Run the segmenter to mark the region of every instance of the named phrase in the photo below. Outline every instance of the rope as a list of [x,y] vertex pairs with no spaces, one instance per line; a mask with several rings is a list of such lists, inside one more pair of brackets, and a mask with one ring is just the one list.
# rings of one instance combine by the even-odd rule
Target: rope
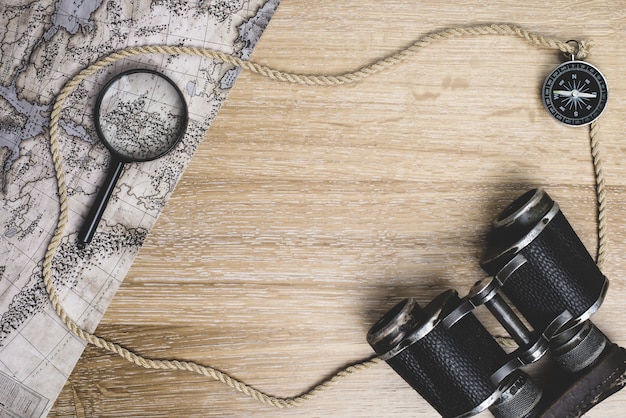
[[[581,41],[576,46],[529,32],[518,26],[503,24],[499,25],[493,24],[446,29],[423,36],[407,48],[353,72],[336,75],[315,75],[299,74],[281,71],[214,50],[190,47],[160,46],[133,47],[115,52],[99,60],[81,71],[66,84],[57,97],[51,114],[50,137],[50,148],[56,175],[60,206],[57,225],[46,252],[43,264],[43,279],[51,304],[62,321],[74,335],[91,344],[120,356],[130,362],[148,369],[189,371],[220,382],[265,404],[280,408],[291,408],[299,405],[337,384],[341,380],[355,373],[371,368],[382,361],[375,357],[360,361],[344,368],[331,377],[298,396],[290,398],[282,398],[269,395],[215,368],[189,361],[146,358],[115,343],[82,329],[66,312],[60,302],[54,285],[52,267],[54,257],[61,242],[68,220],[68,200],[66,179],[59,147],[59,123],[62,109],[67,98],[82,81],[107,66],[122,59],[144,54],[192,55],[215,59],[233,65],[276,81],[315,86],[336,86],[357,82],[412,58],[423,48],[437,42],[463,37],[485,35],[514,36],[525,40],[535,46],[559,50],[569,56],[584,59],[588,54],[589,43]],[[598,209],[598,248],[597,261],[600,266],[604,260],[606,249],[606,193],[599,148],[598,124],[594,122],[590,130],[591,150],[596,179],[596,186]],[[512,340],[507,337],[496,337],[502,346],[510,346]]]
[[597,120],[590,124],[590,144],[592,160],[595,177],[595,186],[597,205],[597,235],[598,239],[596,257],[596,263],[601,270],[605,261],[607,246],[607,217],[606,185],[602,162],[600,146],[599,125]]

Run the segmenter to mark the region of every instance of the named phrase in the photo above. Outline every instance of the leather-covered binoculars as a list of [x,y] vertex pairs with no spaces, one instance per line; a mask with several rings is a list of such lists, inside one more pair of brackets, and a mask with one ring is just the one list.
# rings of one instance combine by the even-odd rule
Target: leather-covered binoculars
[[[580,416],[602,400],[623,387],[626,382],[626,350],[613,344],[588,318],[600,307],[608,288],[608,282],[555,202],[543,189],[533,189],[522,195],[500,214],[489,237],[486,254],[480,265],[491,276],[476,283],[462,299],[454,290],[446,290],[423,308],[412,298],[403,300],[382,317],[368,332],[368,341],[378,355],[383,359],[444,417],[469,417],[487,409],[497,418],[518,418]],[[474,310],[485,305],[519,347],[508,354],[474,315]],[[552,381],[541,387],[521,368],[542,358],[546,353],[553,359]]]

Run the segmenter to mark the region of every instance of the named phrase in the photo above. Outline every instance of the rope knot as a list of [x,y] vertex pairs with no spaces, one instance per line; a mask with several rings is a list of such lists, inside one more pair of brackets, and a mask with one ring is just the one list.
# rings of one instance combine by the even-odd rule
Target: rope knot
[[590,49],[594,46],[594,42],[590,40],[570,40],[564,43],[564,49],[561,49],[567,57],[576,60],[584,60],[590,54]]

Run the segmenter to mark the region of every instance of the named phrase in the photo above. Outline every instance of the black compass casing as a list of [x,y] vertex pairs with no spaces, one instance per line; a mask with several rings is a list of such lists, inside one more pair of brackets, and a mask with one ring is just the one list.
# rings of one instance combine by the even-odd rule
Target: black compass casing
[[572,60],[565,62],[554,69],[545,80],[542,87],[542,100],[549,113],[560,122],[570,126],[582,126],[590,124],[602,114],[606,106],[608,98],[608,88],[606,80],[602,73],[595,66],[583,61]]

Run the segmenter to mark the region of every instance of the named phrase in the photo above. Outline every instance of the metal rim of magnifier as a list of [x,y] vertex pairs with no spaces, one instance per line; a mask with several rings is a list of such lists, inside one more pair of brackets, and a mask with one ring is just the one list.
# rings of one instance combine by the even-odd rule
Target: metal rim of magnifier
[[[115,157],[124,162],[144,162],[156,160],[172,151],[182,139],[187,127],[189,118],[188,107],[183,94],[179,87],[167,76],[155,70],[149,69],[131,69],[118,74],[108,81],[101,90],[96,100],[94,115],[94,121],[96,132],[100,140]],[[152,74],[165,80],[175,91],[180,101],[182,109],[181,120],[179,127],[174,136],[175,140],[171,141],[167,149],[153,156],[145,158],[129,158],[129,156],[119,152],[111,145],[102,131],[99,118],[101,105],[105,95],[111,86],[123,77],[138,73],[143,73]]]

